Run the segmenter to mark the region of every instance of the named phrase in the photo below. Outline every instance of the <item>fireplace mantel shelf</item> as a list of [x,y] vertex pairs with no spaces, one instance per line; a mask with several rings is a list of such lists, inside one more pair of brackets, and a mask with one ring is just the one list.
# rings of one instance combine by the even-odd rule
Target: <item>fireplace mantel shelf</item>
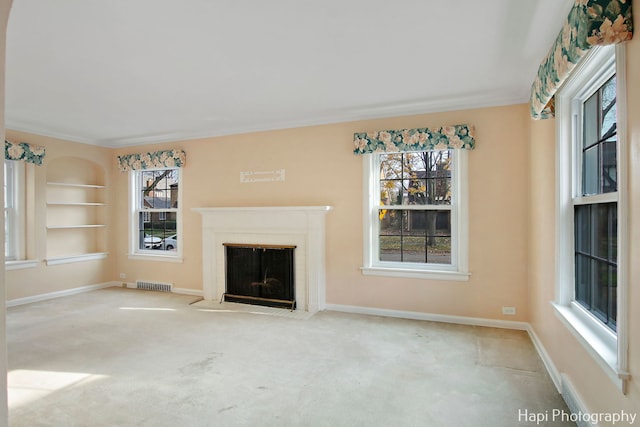
[[191,210],[202,215],[203,270],[203,292],[205,300],[220,300],[225,288],[224,243],[241,244],[290,245],[296,247],[297,254],[295,258],[295,297],[297,309],[313,313],[325,309],[325,216],[333,208],[329,206],[275,206],[253,207],[230,207],[198,207]]

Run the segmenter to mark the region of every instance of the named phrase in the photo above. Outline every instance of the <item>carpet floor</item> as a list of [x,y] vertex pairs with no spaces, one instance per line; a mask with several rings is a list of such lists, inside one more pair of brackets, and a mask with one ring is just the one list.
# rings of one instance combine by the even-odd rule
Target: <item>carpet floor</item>
[[[9,358],[9,426],[348,426],[503,426],[534,425],[523,420],[521,413],[542,413],[556,409],[569,411],[553,385],[526,332],[323,311],[307,318],[282,316],[255,308],[250,310],[195,303],[198,297],[118,288],[110,288],[7,309],[7,335]],[[575,425],[561,422],[537,425]]]

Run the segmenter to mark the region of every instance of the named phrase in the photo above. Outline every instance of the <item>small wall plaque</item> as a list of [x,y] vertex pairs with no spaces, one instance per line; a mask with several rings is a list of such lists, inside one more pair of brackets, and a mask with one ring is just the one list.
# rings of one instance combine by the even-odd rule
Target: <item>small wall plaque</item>
[[266,182],[285,181],[285,169],[278,169],[280,170],[266,171],[258,171],[240,172],[240,183]]

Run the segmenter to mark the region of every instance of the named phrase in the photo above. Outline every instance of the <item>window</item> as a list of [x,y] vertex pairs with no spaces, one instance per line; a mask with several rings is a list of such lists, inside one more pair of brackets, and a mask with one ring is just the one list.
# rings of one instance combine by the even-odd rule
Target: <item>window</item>
[[616,47],[595,48],[584,60],[557,95],[558,153],[558,255],[556,309],[563,321],[612,378],[624,390],[626,378],[626,327],[622,322],[621,310],[625,310],[626,280],[626,227],[625,216],[626,198],[624,134],[624,105],[619,96],[624,93],[624,75],[616,72],[616,65],[622,70],[621,59],[616,57]]
[[181,213],[179,209],[181,197],[180,185],[181,177],[181,168],[162,168],[164,169],[131,170],[132,205],[131,234],[131,254],[146,257],[168,257],[179,258],[181,254]]
[[17,161],[5,160],[4,165],[4,207],[5,229],[5,260],[10,261],[24,260],[25,256],[25,198],[24,181],[25,177],[24,162]]
[[466,241],[466,192],[462,190],[466,169],[466,150],[440,150],[413,152],[377,153],[365,155],[365,185],[368,196],[365,205],[365,265],[362,271],[366,274],[442,279],[467,280]]
[[617,153],[616,84],[615,74],[598,88],[584,101],[577,99],[573,106],[573,114],[581,125],[581,130],[574,139],[577,158],[574,175],[579,174],[577,193],[573,196],[574,212],[575,280],[575,299],[592,314],[615,332],[616,326],[617,239]]

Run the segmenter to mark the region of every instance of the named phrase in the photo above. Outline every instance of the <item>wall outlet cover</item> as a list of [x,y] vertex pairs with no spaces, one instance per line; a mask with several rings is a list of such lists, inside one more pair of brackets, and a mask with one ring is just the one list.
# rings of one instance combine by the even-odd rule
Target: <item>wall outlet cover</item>
[[516,313],[516,308],[511,306],[503,306],[502,309],[502,314],[505,315],[515,315]]

